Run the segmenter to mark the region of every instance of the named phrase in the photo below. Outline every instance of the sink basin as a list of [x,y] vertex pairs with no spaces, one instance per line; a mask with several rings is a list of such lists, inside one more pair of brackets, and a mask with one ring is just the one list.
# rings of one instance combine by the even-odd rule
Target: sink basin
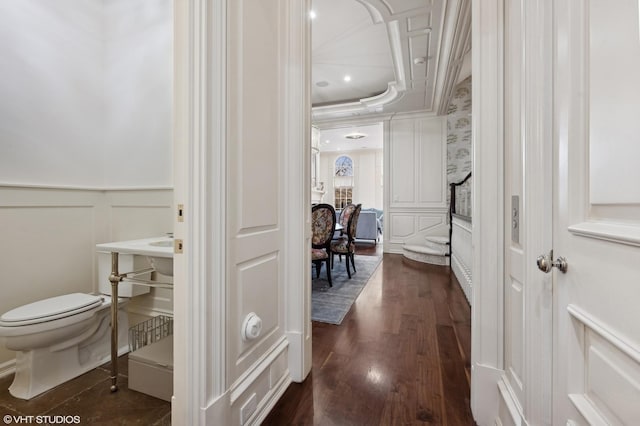
[[147,256],[152,265],[159,273],[169,276],[173,276],[173,248],[174,242],[172,238],[164,237],[157,237],[138,240],[123,241],[100,244],[96,245],[98,251],[107,252],[117,252],[123,254],[129,254]]

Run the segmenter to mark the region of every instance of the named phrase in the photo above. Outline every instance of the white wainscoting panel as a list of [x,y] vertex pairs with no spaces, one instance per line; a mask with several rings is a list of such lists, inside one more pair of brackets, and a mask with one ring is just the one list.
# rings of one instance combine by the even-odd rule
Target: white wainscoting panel
[[[0,314],[19,306],[45,298],[72,292],[94,292],[94,250],[97,230],[95,223],[99,215],[95,212],[99,207],[100,194],[90,191],[43,190],[34,188],[0,187],[0,232],[2,236],[0,247],[0,269],[3,275],[0,303]],[[0,346],[0,365],[12,359],[14,354]]]
[[385,224],[384,233],[384,252],[402,253],[402,246],[406,244],[425,245],[424,237],[431,235],[443,236],[448,235],[445,174],[446,174],[446,118],[413,114],[393,117],[387,125],[389,132],[389,141],[385,146],[385,186],[388,190],[384,195]]
[[280,308],[279,281],[279,273],[278,268],[279,262],[278,253],[271,253],[238,265],[238,291],[240,306],[240,318],[244,319],[249,313],[254,312],[262,319],[261,337],[255,341],[241,341],[241,348],[237,364],[242,363],[251,352],[261,347],[255,344],[265,339],[278,329],[278,313]]
[[390,234],[392,241],[396,242],[400,242],[405,238],[415,233],[416,231],[416,218],[414,215],[406,214],[390,214],[390,223],[391,227]]
[[385,222],[389,224],[385,229],[386,235],[384,239],[385,248],[385,252],[398,253],[402,253],[402,246],[406,244],[425,245],[425,236],[443,236],[447,234],[448,230],[448,226],[446,223],[446,209],[424,209],[426,210],[390,212],[385,215]]
[[426,117],[422,118],[402,118],[391,121],[390,128],[389,157],[389,165],[386,169],[390,175],[390,207],[395,208],[419,207],[423,208],[434,207],[443,207],[446,203],[446,195],[444,178],[446,171],[446,133],[445,129],[446,121],[441,117]]
[[[173,190],[125,190],[109,191],[105,192],[109,221],[109,231],[105,241],[99,242],[118,241],[163,236],[173,231]],[[161,314],[173,314],[173,289],[152,288],[147,291],[144,287],[145,294],[134,298],[130,302],[128,309],[133,312],[149,316],[153,316]],[[136,256],[134,267],[139,269],[151,266],[145,258]],[[159,276],[158,278],[165,282],[172,282],[172,277]]]
[[418,174],[418,168],[416,165],[415,128],[415,124],[414,120],[399,120],[391,122],[391,130],[389,154],[390,167],[384,168],[391,176],[390,197],[392,206],[403,205],[410,205],[417,203],[416,194],[416,189]]
[[580,356],[576,357],[576,362],[582,365],[584,375],[583,390],[569,395],[571,401],[585,419],[592,424],[636,424],[640,418],[640,361],[640,349],[626,337],[575,305],[570,305],[568,309],[578,330],[578,335],[582,340]]
[[[98,268],[95,244],[112,241],[112,234],[121,239],[129,239],[159,235],[171,229],[171,219],[172,189],[121,191],[25,187],[0,185],[0,219],[3,244],[0,245],[0,268],[3,272],[3,295],[0,299],[0,314],[15,307],[45,298],[73,292],[98,292]],[[136,309],[147,316],[154,313],[157,306],[164,313],[171,311],[172,290],[156,290],[130,303],[130,307],[146,305],[145,309]],[[0,347],[0,364],[13,358],[13,353]]]

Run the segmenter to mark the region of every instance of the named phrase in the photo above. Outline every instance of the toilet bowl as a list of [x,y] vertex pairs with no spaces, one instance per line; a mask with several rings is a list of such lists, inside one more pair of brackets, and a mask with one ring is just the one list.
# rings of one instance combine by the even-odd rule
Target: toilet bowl
[[[14,380],[8,391],[16,398],[30,399],[54,387],[80,375],[110,360],[110,343],[111,339],[110,314],[111,300],[110,296],[78,293],[73,293],[39,301],[13,309],[0,317],[0,339],[7,349],[16,351],[16,370]],[[128,352],[127,340],[128,318],[124,307],[127,301],[122,299],[118,303],[118,337],[119,355]]]

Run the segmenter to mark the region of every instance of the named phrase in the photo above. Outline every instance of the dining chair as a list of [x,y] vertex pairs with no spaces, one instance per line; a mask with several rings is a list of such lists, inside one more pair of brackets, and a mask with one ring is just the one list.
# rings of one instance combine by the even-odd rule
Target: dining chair
[[355,251],[355,239],[357,224],[361,209],[361,204],[358,204],[349,218],[346,229],[346,234],[337,240],[332,241],[330,249],[331,257],[331,265],[334,262],[333,257],[335,254],[342,255],[344,254],[346,258],[346,266],[348,278],[351,279],[350,264],[351,263],[354,272],[356,272],[354,257]]
[[312,207],[312,261],[316,268],[316,277],[319,277],[323,261],[326,265],[327,273],[327,278],[330,286],[332,286],[331,270],[330,266],[331,258],[331,242],[335,231],[336,223],[336,218],[335,209],[330,204],[317,204]]

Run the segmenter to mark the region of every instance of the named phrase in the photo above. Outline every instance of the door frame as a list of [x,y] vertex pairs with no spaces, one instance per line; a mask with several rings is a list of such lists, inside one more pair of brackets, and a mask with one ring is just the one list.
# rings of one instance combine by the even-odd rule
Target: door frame
[[504,332],[503,261],[504,244],[503,215],[504,184],[503,131],[503,33],[504,24],[503,0],[472,1],[472,157],[474,176],[472,183],[472,209],[473,213],[472,234],[472,268],[473,272],[471,305],[472,309],[472,349],[471,406],[474,418],[478,424],[494,424],[498,413],[499,402],[498,383],[503,373]]
[[523,68],[525,88],[521,100],[524,144],[522,166],[521,228],[524,254],[523,357],[524,401],[516,401],[504,379],[505,321],[504,290],[505,222],[511,224],[511,217],[505,217],[505,160],[504,156],[505,102],[504,48],[505,0],[473,2],[472,18],[473,134],[473,216],[472,361],[471,403],[474,417],[479,424],[492,424],[500,417],[510,416],[514,423],[524,422],[550,424],[552,387],[552,277],[538,272],[535,262],[536,256],[551,250],[552,234],[552,104],[552,0],[541,0],[523,3],[524,10],[520,21],[515,23],[522,30]]

